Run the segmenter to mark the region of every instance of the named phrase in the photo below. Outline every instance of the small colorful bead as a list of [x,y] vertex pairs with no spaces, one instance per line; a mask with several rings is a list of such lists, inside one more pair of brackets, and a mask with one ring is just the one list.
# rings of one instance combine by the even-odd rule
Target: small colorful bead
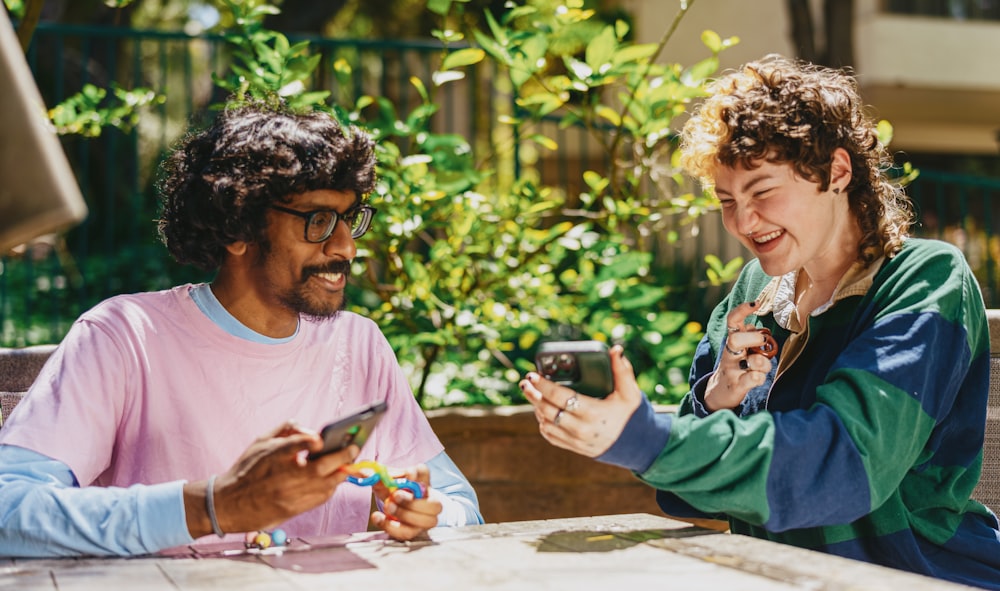
[[288,541],[286,532],[281,529],[275,529],[271,534],[271,540],[275,546],[281,546],[286,545]]
[[254,545],[259,548],[265,549],[271,546],[272,539],[270,535],[265,532],[260,532],[254,539]]

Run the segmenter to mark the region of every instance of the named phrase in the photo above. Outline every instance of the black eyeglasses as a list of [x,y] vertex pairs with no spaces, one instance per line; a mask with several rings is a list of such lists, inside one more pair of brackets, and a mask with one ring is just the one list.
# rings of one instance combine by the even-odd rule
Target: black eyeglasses
[[377,210],[369,205],[359,205],[342,214],[332,210],[317,210],[304,212],[272,204],[270,208],[299,217],[306,220],[304,236],[305,240],[312,243],[317,243],[325,241],[330,237],[340,220],[345,221],[350,229],[352,238],[358,238],[364,235],[369,229],[373,218]]

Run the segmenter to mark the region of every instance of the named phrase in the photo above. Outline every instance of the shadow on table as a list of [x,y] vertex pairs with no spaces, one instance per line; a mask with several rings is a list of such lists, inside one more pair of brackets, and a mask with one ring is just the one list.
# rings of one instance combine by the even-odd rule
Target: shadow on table
[[538,552],[570,552],[574,553],[597,552],[608,552],[626,548],[652,540],[690,537],[703,535],[718,534],[714,531],[697,527],[688,527],[680,529],[664,529],[642,530],[624,532],[618,531],[560,531],[549,534],[539,540],[536,544]]
[[419,538],[410,542],[394,542],[381,532],[368,532],[360,534],[306,537],[293,539],[285,546],[262,549],[248,548],[244,543],[230,540],[175,548],[161,553],[160,556],[188,558],[219,558],[241,562],[266,565],[276,569],[312,574],[341,572],[376,568],[373,564],[352,551],[348,545],[369,542],[384,543],[408,552],[414,551],[433,543],[429,538]]

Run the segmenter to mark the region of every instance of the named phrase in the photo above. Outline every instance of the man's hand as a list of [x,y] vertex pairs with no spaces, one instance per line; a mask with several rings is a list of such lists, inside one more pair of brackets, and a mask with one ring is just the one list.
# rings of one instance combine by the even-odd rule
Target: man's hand
[[[272,528],[297,515],[326,502],[347,475],[337,469],[354,461],[360,450],[354,445],[313,460],[307,460],[307,454],[322,450],[322,441],[317,433],[302,428],[290,421],[256,440],[227,472],[218,476],[214,487],[214,505],[218,523],[223,532],[231,533],[261,530]],[[207,512],[206,495],[207,481],[184,485],[184,499],[189,533],[196,538],[213,532]]]
[[384,531],[395,540],[408,541],[436,526],[443,506],[439,498],[441,493],[430,488],[430,475],[427,467],[422,464],[392,476],[402,477],[420,484],[426,492],[424,498],[417,499],[410,490],[399,488],[391,492],[380,482],[373,486],[373,491],[381,501],[384,511],[374,511],[371,516],[372,525]]

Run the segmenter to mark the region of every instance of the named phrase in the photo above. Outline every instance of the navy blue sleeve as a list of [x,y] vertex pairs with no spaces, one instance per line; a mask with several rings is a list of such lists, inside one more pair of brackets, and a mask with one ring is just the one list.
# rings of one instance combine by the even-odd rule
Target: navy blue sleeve
[[670,435],[673,415],[656,413],[648,399],[644,396],[642,402],[627,422],[620,436],[611,447],[596,459],[602,462],[623,467],[639,473],[645,472],[665,447]]

